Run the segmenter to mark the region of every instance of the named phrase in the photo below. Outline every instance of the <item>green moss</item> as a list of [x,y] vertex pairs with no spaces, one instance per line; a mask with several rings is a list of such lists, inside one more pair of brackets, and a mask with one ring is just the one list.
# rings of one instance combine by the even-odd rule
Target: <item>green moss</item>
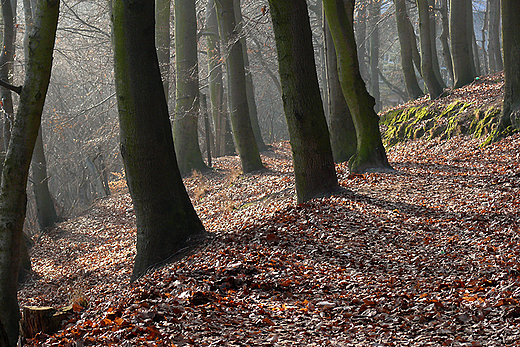
[[480,138],[480,137],[489,135],[493,131],[493,127],[497,124],[498,118],[500,114],[500,110],[493,107],[491,107],[483,114],[480,112],[476,113],[476,116],[470,126],[470,130],[472,135],[476,138]]

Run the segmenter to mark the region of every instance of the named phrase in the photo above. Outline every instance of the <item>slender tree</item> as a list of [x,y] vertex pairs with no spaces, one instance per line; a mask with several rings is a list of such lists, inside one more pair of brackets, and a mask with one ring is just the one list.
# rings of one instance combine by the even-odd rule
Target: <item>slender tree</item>
[[154,2],[147,0],[128,1],[124,0],[114,0],[112,13],[116,90],[119,114],[121,150],[129,189],[133,201],[137,225],[137,253],[131,279],[136,279],[150,269],[163,264],[177,255],[181,250],[205,235],[204,228],[191,203],[182,181],[176,158],[166,100],[163,89],[154,40],[154,30],[150,30],[154,25]]
[[303,202],[323,194],[330,193],[338,187],[327,126],[322,103],[314,59],[311,30],[307,7],[305,0],[269,0],[278,56],[279,70],[282,87],[285,114],[289,130],[293,159],[297,197],[298,202]]
[[335,46],[338,63],[338,73],[343,92],[351,113],[356,131],[357,139],[357,152],[349,161],[349,170],[355,174],[370,171],[382,171],[391,170],[381,138],[379,127],[379,118],[374,110],[375,100],[369,94],[361,77],[357,57],[357,53],[353,27],[354,0],[323,0],[326,17]]
[[23,241],[23,223],[25,218],[26,204],[26,188],[29,169],[34,147],[41,121],[41,117],[51,73],[52,58],[59,10],[59,0],[38,0],[32,28],[27,41],[28,53],[26,57],[25,78],[22,88],[12,88],[20,92],[19,104],[12,128],[11,137],[2,173],[0,184],[0,317],[9,338],[10,345],[15,346],[18,339],[18,325],[20,314],[17,300],[18,278],[21,245]]
[[440,0],[440,6],[439,10],[441,18],[441,22],[442,30],[439,38],[441,42],[442,48],[442,53],[445,65],[448,71],[449,76],[452,82],[454,81],[453,66],[449,41],[449,21],[448,0]]
[[248,104],[245,73],[242,46],[237,30],[235,19],[233,0],[215,0],[217,7],[217,16],[220,35],[222,39],[227,45],[226,53],[226,67],[228,79],[228,102],[231,115],[231,123],[234,136],[235,144],[241,159],[242,171],[246,173],[261,169],[263,168],[257,144],[251,124]]
[[489,14],[489,51],[490,71],[495,72],[502,71],[504,68],[501,49],[500,32],[500,19],[501,15],[500,0],[488,0]]
[[356,13],[355,30],[357,46],[358,58],[358,63],[361,75],[364,80],[368,80],[368,71],[366,62],[367,50],[367,33],[368,11],[367,9],[368,5],[368,1],[360,1]]
[[176,57],[175,61],[176,71],[176,100],[174,126],[174,138],[177,158],[181,174],[185,175],[194,170],[201,171],[207,170],[199,145],[198,138],[199,92],[198,73],[197,28],[195,0],[175,0],[175,47]]
[[169,84],[170,62],[170,10],[171,0],[155,0],[155,8],[156,14],[155,29],[156,35],[155,40],[157,49],[157,53],[163,84],[163,86],[167,100],[169,96]]
[[369,58],[370,66],[370,78],[369,89],[370,93],[375,100],[375,111],[379,112],[381,108],[379,81],[379,52],[380,48],[379,31],[379,23],[381,16],[381,0],[372,0],[368,8],[370,33],[369,43],[370,59]]
[[473,51],[473,23],[472,0],[450,0],[450,36],[451,48],[454,72],[454,88],[459,88],[472,82],[477,75],[475,61]]

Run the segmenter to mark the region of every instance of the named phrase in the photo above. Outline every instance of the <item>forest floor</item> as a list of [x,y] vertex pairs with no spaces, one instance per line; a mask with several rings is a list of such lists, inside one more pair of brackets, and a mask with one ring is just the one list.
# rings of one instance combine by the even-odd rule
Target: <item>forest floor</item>
[[27,341],[28,346],[420,346],[520,346],[520,216],[520,134],[482,148],[481,141],[461,136],[445,141],[409,141],[393,146],[387,155],[396,172],[350,175],[344,163],[336,167],[343,193],[296,205],[290,150],[288,142],[278,143],[261,156],[268,170],[251,174],[240,175],[237,156],[214,159],[214,172],[189,176],[185,183],[196,209],[211,237],[186,258],[149,274],[134,283],[128,283],[135,251],[135,220],[129,194],[122,193],[97,201],[84,215],[60,224],[48,234],[40,236],[32,249],[33,275],[19,292],[20,304],[57,307],[72,304],[75,312],[61,331],[51,336],[41,334]]

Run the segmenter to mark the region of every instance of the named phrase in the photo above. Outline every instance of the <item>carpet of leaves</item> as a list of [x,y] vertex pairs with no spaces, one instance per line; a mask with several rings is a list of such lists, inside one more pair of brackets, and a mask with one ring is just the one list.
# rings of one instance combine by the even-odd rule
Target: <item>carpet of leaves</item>
[[383,174],[351,175],[344,164],[336,166],[340,183],[345,189],[344,193],[296,205],[289,144],[280,142],[262,156],[268,170],[239,176],[237,157],[215,159],[215,170],[210,173],[191,175],[185,182],[195,207],[212,236],[185,259],[148,274],[133,284],[128,281],[135,252],[135,221],[129,195],[122,194],[99,201],[81,217],[61,224],[49,234],[39,237],[32,251],[34,273],[30,281],[20,289],[19,299],[22,305],[66,305],[74,302],[75,314],[58,333],[51,336],[43,334],[27,341],[28,346],[441,346],[514,346],[520,344],[520,279],[519,246],[520,134],[480,149],[480,141],[461,136],[444,142],[419,140],[397,144],[388,154],[396,172]]

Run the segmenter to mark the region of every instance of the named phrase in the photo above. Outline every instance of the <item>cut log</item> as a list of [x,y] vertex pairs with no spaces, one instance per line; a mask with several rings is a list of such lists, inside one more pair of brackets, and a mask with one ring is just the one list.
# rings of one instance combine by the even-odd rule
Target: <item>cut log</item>
[[32,338],[39,333],[52,334],[56,332],[60,329],[62,322],[68,320],[73,311],[72,306],[63,307],[58,310],[52,307],[43,307],[25,306],[22,311],[22,318],[20,322],[21,335],[27,338]]

